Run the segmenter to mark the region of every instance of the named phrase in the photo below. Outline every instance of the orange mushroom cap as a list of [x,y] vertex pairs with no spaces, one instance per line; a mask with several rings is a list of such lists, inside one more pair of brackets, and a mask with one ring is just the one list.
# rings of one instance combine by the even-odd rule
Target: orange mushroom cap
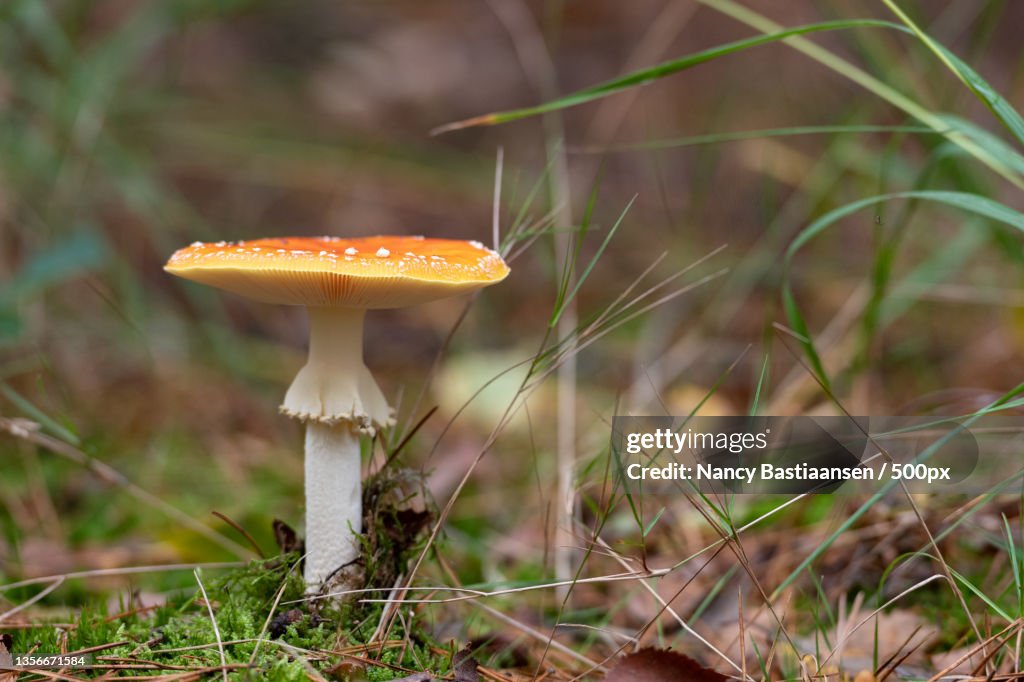
[[169,273],[267,303],[310,306],[335,306],[370,309],[403,307],[470,291],[499,282],[508,275],[509,269],[501,256],[478,242],[406,236],[379,236],[360,238],[325,237],[271,238],[237,242],[195,243],[174,253],[164,268]]

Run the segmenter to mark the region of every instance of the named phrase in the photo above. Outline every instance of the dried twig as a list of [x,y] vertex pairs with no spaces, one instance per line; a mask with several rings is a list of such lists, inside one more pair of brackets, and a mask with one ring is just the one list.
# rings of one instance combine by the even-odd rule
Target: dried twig
[[49,583],[66,580],[96,577],[106,577],[120,575],[130,575],[171,571],[193,570],[197,568],[215,569],[224,568],[234,568],[244,565],[240,562],[214,562],[208,563],[173,564],[89,570],[32,578],[0,586],[0,592],[21,588],[33,585]]

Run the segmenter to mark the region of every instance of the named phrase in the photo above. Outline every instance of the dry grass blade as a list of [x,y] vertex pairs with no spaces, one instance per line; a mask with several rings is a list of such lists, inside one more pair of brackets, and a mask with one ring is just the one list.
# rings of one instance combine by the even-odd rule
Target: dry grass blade
[[254,550],[260,559],[265,559],[266,556],[252,535],[243,527],[238,523],[226,515],[216,510],[212,510],[211,513],[232,527],[242,535]]
[[[130,680],[137,681],[182,682],[191,682],[195,680],[201,680],[215,674],[247,670],[250,668],[245,664],[231,664],[223,666],[194,667],[172,666],[162,668],[154,665],[145,666],[141,665],[115,665],[96,667],[110,672],[119,671],[143,671],[161,669],[181,671],[168,675],[131,675]],[[55,677],[52,679],[79,679],[77,678]],[[103,677],[110,679],[109,674]]]
[[[628,306],[619,312],[620,316],[607,322],[604,327],[593,331],[588,330],[588,335],[580,340],[578,344],[567,350],[561,349],[549,366],[535,378],[529,377],[534,381],[525,386],[524,394],[528,394],[556,370],[565,360],[568,356],[577,354],[619,327],[646,313],[725,275],[729,270],[721,269],[702,278],[688,285],[684,286],[661,297],[627,315],[621,315]],[[650,292],[646,292],[640,296],[646,296]],[[629,304],[633,305],[640,297]],[[655,288],[661,288],[657,284]]]
[[255,663],[260,647],[265,640],[266,635],[271,625],[274,616],[282,598],[289,579],[291,575],[300,564],[297,560],[289,569],[275,595],[274,601],[258,636],[249,661],[250,666]]
[[[389,622],[393,612],[400,607],[400,603],[396,601],[389,601],[382,610],[381,615],[376,628],[372,635],[367,639],[367,645],[372,645],[385,638],[387,623]],[[404,582],[404,576],[399,575],[389,593],[388,599],[393,600],[398,594]]]
[[492,234],[493,250],[500,252],[501,247],[500,230],[500,215],[502,183],[504,164],[504,148],[500,145],[497,150],[497,155],[495,167],[495,175],[492,212]]
[[[57,680],[68,682],[85,682],[86,678],[76,677],[70,675],[66,673],[62,673],[45,670],[32,670],[30,674],[39,676],[46,679]],[[0,678],[1,681],[5,678]]]
[[762,600],[762,606],[767,609],[779,628],[779,633],[783,636],[793,652],[799,654],[797,645],[784,626],[784,618],[777,613],[773,604],[773,599],[764,588],[757,572],[751,564],[739,537],[738,532],[733,528],[731,519],[726,519],[727,527],[723,526],[706,508],[699,504],[693,496],[687,494],[687,498],[698,513],[702,515],[709,526],[719,533],[726,546],[732,551],[738,562],[758,592]]
[[121,641],[113,642],[94,646],[69,652],[65,655],[71,656],[89,654],[134,643],[129,640],[123,640]]
[[[459,597],[412,599],[404,596],[400,598],[362,599],[363,603],[434,604],[446,604],[504,596],[535,591],[548,590],[582,584],[598,584],[637,580],[639,578],[660,577],[673,569],[655,569],[644,572],[633,572],[549,582],[532,585],[488,591],[452,586],[403,586],[401,592],[449,592],[462,593]],[[314,600],[343,597],[370,592],[380,592],[380,589],[363,589],[333,592],[309,598]],[[286,604],[306,602],[308,599],[285,602]]]
[[[926,682],[937,682],[944,678],[962,664],[967,661],[990,645],[995,643],[1008,634],[1012,634],[1021,630],[1024,625],[1024,618],[1017,620],[978,644],[929,678]],[[1019,679],[1022,675],[1018,674],[1008,676],[997,676],[991,675],[986,677],[986,679]]]
[[[745,675],[743,668],[696,631],[671,606],[645,579],[639,579],[639,584],[649,593],[665,612],[669,613],[681,628],[705,646],[740,674]],[[628,570],[629,565],[622,556],[617,553],[601,538],[596,538],[597,542],[608,552],[613,556],[618,563]],[[746,676],[742,679],[754,682],[752,677]]]
[[873,611],[853,626],[845,630],[833,645],[832,650],[821,662],[819,668],[824,665],[840,652],[851,636],[886,609],[904,597],[925,586],[937,580],[947,580],[946,576],[941,574],[935,574],[916,583],[898,594]]
[[560,642],[554,639],[553,635],[548,635],[505,614],[500,611],[475,600],[472,604],[505,625],[512,627],[579,663],[588,666],[588,670],[603,671],[607,668],[602,664],[593,660]]
[[[603,666],[571,648],[554,639],[555,629],[548,635],[479,601],[471,601],[473,605],[500,622],[516,629],[534,639],[545,644],[546,649],[550,648],[572,660],[586,665],[591,669],[597,669],[604,670]],[[458,576],[448,563],[441,557],[439,562],[443,571],[455,585],[461,587]]]
[[621,307],[617,308],[649,273],[663,260],[667,253],[663,253],[658,257],[627,286],[619,295],[594,321],[590,323],[582,334],[584,337],[600,327],[606,320],[619,314],[624,313],[680,277],[723,251],[728,246],[723,244],[649,288]]
[[52,583],[29,599],[21,604],[1,614],[0,615],[0,623],[12,616],[30,607],[34,604],[38,602],[57,589],[64,583],[64,578],[62,577],[57,579]]
[[124,575],[132,575],[170,571],[190,571],[200,568],[211,569],[236,568],[244,565],[239,562],[217,562],[209,563],[173,564],[102,569],[98,569],[46,576],[28,579],[0,586],[0,592],[40,584],[50,583],[58,581],[96,577],[104,577]]
[[741,675],[744,679],[748,679],[747,667],[746,642],[746,622],[743,604],[743,595],[742,588],[737,585],[737,605],[738,613],[740,666],[742,666]]
[[[960,605],[978,641],[983,644],[984,638],[964,595],[953,575],[952,571],[943,554],[937,542],[916,501],[907,486],[905,480],[900,480],[899,485],[919,524],[926,534],[929,544],[937,559],[949,586]],[[990,669],[989,674],[994,673],[994,669]]]
[[411,440],[434,414],[435,414],[439,407],[435,405],[430,408],[408,432],[387,456],[385,461],[381,468],[385,469],[390,466]]
[[210,617],[221,661],[221,665],[224,682],[228,681],[226,654],[215,615],[213,611],[213,606],[209,599],[208,595],[201,579],[199,569],[194,569],[194,575],[198,584]]

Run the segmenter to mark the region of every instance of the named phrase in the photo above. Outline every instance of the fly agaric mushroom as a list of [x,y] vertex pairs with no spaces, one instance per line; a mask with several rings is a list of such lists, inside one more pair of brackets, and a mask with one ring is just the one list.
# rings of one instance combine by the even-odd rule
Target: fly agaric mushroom
[[164,268],[169,273],[267,303],[305,306],[308,312],[310,335],[308,360],[288,390],[279,411],[305,423],[306,560],[304,573],[308,591],[315,592],[340,568],[352,564],[358,557],[357,538],[362,526],[360,433],[370,435],[392,423],[391,409],[363,361],[362,342],[365,310],[409,306],[478,289],[503,280],[510,271],[500,255],[477,242],[402,236],[379,236],[348,239],[331,237],[275,238],[236,242],[195,243],[174,253]]

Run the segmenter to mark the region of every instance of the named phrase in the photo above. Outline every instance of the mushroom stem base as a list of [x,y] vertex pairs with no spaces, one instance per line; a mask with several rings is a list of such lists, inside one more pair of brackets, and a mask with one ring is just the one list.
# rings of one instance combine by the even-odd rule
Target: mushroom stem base
[[329,577],[338,569],[356,560],[359,556],[359,544],[356,536],[362,529],[361,463],[359,433],[351,423],[345,422],[332,426],[311,422],[306,425],[305,456],[306,533],[305,582],[309,593],[318,592]]

